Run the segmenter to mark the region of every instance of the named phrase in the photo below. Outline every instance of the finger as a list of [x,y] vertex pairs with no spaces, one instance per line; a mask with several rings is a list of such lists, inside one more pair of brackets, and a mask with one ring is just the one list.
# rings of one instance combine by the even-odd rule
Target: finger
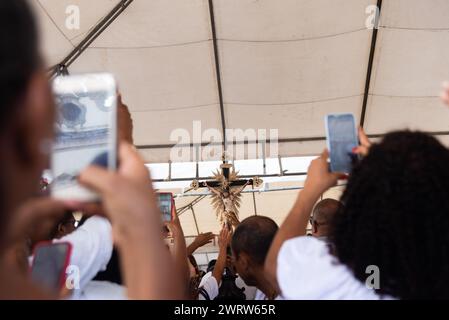
[[114,174],[111,172],[99,167],[94,166],[90,166],[83,171],[80,175],[78,179],[81,184],[90,189],[102,195],[106,194],[111,192],[112,188],[115,184]]
[[321,153],[320,158],[321,158],[325,160],[327,160],[329,157],[329,151],[326,149]]
[[50,198],[41,198],[29,201],[18,210],[8,231],[8,236],[14,241],[17,239],[22,239],[35,227],[36,223],[43,223],[47,221],[53,226],[59,219],[61,219],[68,209],[64,203]]
[[369,150],[369,148],[365,146],[361,146],[354,148],[352,151],[353,154],[365,156],[368,154]]
[[368,147],[372,144],[371,143],[363,128],[361,127],[359,127],[359,136],[360,144],[363,146]]
[[148,169],[145,166],[143,161],[137,151],[133,146],[125,142],[120,145],[119,149],[119,153],[120,165],[119,172],[124,176],[136,182],[150,185],[150,177]]
[[41,199],[32,200],[28,202],[20,208],[18,212],[15,220],[18,225],[23,224],[32,224],[34,221],[46,219],[56,219],[62,217],[68,209],[68,208],[63,202],[55,200],[51,198],[39,198]]
[[211,234],[207,236],[207,239],[210,240],[214,239],[215,235],[213,234]]

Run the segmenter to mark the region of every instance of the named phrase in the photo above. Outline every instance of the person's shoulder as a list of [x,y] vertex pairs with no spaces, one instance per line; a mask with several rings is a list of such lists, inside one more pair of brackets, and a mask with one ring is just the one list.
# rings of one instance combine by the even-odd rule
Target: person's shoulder
[[[217,281],[213,275],[212,274],[209,276],[200,284],[199,289],[200,296],[203,296],[204,299],[205,297],[205,300],[212,300],[216,298],[214,297],[217,297],[219,293],[219,285]],[[207,297],[207,298],[202,295],[204,290]],[[200,300],[204,300],[203,299],[200,298]]]
[[281,248],[279,255],[295,256],[302,255],[307,255],[308,257],[321,256],[330,256],[328,244],[325,242],[310,236],[303,236],[291,239],[285,242]]
[[323,299],[327,300],[342,299],[379,299],[374,290],[367,288],[365,284],[355,278],[351,270],[345,265],[340,263],[336,257],[330,253],[329,246],[326,242],[312,237],[299,237],[288,241],[284,244],[278,257],[277,280],[282,293],[282,297],[286,299]]

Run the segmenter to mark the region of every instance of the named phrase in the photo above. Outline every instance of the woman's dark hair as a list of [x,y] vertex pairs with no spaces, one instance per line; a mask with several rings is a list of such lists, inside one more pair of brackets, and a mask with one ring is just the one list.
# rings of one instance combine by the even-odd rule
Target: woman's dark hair
[[[20,104],[33,74],[38,68],[41,62],[38,52],[38,34],[37,29],[33,15],[27,1],[23,0],[0,0],[0,39],[1,43],[0,50],[0,136],[4,134],[6,128],[13,118],[19,111]],[[5,222],[6,219],[4,209],[4,205],[5,201],[4,197],[8,182],[0,170],[0,234],[4,234]]]
[[364,283],[371,274],[366,267],[373,265],[378,266],[380,273],[380,287],[375,289],[377,293],[403,299],[428,298],[449,298],[449,151],[434,138],[423,133],[406,131],[389,133],[380,144],[373,145],[368,155],[354,169],[342,198],[345,205],[337,214],[332,226],[331,239],[335,247],[335,253],[339,260],[353,271],[355,277]]
[[40,58],[38,52],[38,34],[36,25],[33,14],[27,1],[23,0],[0,0],[0,40],[2,43],[0,50],[0,128],[2,128],[17,110],[20,100],[26,89],[32,75],[37,69],[40,63]]

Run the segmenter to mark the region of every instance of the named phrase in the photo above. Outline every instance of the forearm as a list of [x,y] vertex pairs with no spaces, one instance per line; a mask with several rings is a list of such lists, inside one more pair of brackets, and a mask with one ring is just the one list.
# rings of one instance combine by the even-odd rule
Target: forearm
[[186,252],[187,256],[193,255],[193,254],[199,247],[197,243],[195,242],[193,242],[187,247]]
[[[184,298],[183,284],[181,275],[179,274],[173,259],[160,234],[162,226],[160,222],[154,226],[147,225],[147,228],[143,225],[136,226],[131,230],[125,232],[118,246],[120,252],[125,281],[128,291],[128,297],[131,299],[146,299],[150,300],[175,299],[180,299]],[[161,225],[159,229],[155,226]]]
[[265,269],[271,283],[277,287],[277,258],[280,250],[284,242],[293,238],[305,235],[308,222],[314,205],[319,200],[319,194],[317,194],[303,190],[298,197],[297,200],[292,209],[277,233],[273,241],[266,259],[265,265]]
[[226,252],[226,248],[220,248],[219,257],[218,255],[217,261],[214,268],[212,275],[216,280],[218,284],[219,285],[220,285],[226,264],[226,259],[227,257]]
[[175,264],[177,268],[177,272],[182,276],[183,282],[185,285],[184,289],[187,295],[188,292],[188,287],[190,275],[189,267],[187,261],[188,257],[188,253],[184,236],[182,230],[179,230],[179,234],[174,235],[174,243],[173,252],[174,256]]

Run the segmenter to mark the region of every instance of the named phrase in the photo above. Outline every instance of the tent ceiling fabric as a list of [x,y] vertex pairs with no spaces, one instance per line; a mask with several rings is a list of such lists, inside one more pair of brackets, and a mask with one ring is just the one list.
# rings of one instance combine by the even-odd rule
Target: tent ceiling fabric
[[[213,0],[217,44],[226,124],[228,128],[279,129],[279,139],[324,137],[324,114],[336,112],[353,112],[360,121],[373,31],[364,26],[368,16],[365,10],[370,5],[376,4],[377,0]],[[124,98],[133,113],[136,144],[148,146],[175,144],[170,138],[172,130],[180,128],[192,131],[192,122],[200,119],[203,129],[211,128],[222,129],[212,30],[208,0],[135,0],[91,45],[69,68],[70,73],[100,71],[109,71],[116,75]],[[431,131],[449,131],[446,110],[437,102],[440,82],[448,78],[449,62],[449,2],[445,0],[383,0],[382,11],[374,60],[365,124],[368,134],[381,134],[393,129],[416,128]],[[89,31],[121,1],[115,0],[33,0],[43,33],[45,53],[50,66],[58,63],[84,38]],[[325,144],[323,140],[279,144],[280,156],[290,156],[318,154]],[[74,31],[65,29],[66,7],[74,4],[80,6],[81,28]],[[155,149],[141,150],[149,162],[165,162],[169,160],[170,149]]]
[[366,127],[368,133],[375,134],[405,127],[429,131],[448,131],[449,125],[446,109],[438,102],[441,82],[448,79],[449,61],[449,21],[447,17],[449,13],[449,2],[444,0],[421,1],[417,0],[388,0],[383,2],[382,12],[376,54],[374,62],[369,103],[367,108]]
[[[119,0],[59,0],[31,0],[37,14],[40,19],[43,39],[43,48],[49,65],[55,65],[64,59],[74,47],[80,43],[90,30],[120,2]],[[66,10],[70,5],[75,5],[79,7],[81,19],[79,29],[70,29],[66,27],[66,21],[67,17]]]

